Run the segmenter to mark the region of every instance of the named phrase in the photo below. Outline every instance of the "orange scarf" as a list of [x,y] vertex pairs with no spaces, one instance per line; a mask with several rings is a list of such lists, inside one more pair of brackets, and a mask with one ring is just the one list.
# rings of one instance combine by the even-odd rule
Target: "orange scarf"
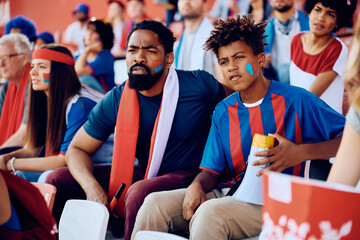
[[[108,194],[111,200],[116,193],[121,184],[125,182],[126,186],[123,192],[116,207],[116,212],[119,216],[124,217],[125,198],[127,190],[131,186],[132,182],[139,126],[139,110],[140,110],[137,92],[129,87],[129,82],[127,82],[122,93],[118,110],[116,123],[114,147]],[[164,86],[162,101],[154,126],[151,139],[148,162],[145,179],[148,179],[157,176],[166,147],[176,109],[179,93],[179,87],[177,74],[174,68],[171,68]]]
[[27,65],[18,87],[15,83],[10,83],[6,92],[5,98],[3,104],[2,110],[0,118],[0,146],[8,139],[17,131],[20,126],[22,122],[25,103],[25,96],[27,84],[29,80],[30,65],[31,64]]

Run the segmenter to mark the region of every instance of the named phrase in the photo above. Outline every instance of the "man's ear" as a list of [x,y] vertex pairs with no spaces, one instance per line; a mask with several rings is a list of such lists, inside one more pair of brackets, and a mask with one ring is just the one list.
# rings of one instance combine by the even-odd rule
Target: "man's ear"
[[174,60],[174,56],[173,52],[169,52],[171,53],[166,54],[165,61],[166,68],[168,68],[173,64]]
[[260,68],[264,67],[266,60],[266,56],[264,52],[261,53],[257,55],[258,63],[260,67]]

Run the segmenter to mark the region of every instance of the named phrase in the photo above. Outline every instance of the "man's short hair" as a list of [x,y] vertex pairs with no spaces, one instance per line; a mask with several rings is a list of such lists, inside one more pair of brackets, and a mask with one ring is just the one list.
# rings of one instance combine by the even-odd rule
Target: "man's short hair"
[[11,43],[15,44],[14,45],[14,48],[17,53],[25,53],[30,54],[30,42],[26,35],[19,33],[12,33],[2,36],[0,39],[0,45]]
[[[304,9],[309,15],[317,3],[321,3],[324,7],[328,7],[336,11],[337,15],[337,20],[336,25],[333,30],[333,33],[337,31],[348,23],[353,20],[352,19],[353,13],[355,9],[354,3],[351,4],[353,5],[348,5],[346,0],[306,0]],[[353,2],[355,1],[350,1]]]
[[253,20],[251,15],[242,15],[244,16],[237,15],[236,18],[229,17],[224,21],[220,19],[215,26],[215,29],[211,31],[211,35],[205,43],[205,50],[212,50],[218,57],[218,49],[223,46],[226,46],[238,40],[243,41],[252,48],[254,54],[257,55],[264,52],[264,37],[265,27],[267,23],[266,21],[255,24],[254,20]]
[[140,30],[149,30],[157,34],[159,41],[163,46],[166,54],[173,52],[173,48],[175,40],[176,40],[174,37],[172,32],[166,27],[161,23],[156,21],[150,20],[144,20],[141,22],[136,24],[131,30],[127,38],[127,43],[128,43],[131,36],[135,31]]

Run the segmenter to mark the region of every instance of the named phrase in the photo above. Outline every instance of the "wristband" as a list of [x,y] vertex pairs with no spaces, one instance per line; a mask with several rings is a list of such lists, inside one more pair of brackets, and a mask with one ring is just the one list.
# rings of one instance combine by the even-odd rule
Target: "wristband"
[[10,161],[12,162],[10,162],[11,168],[14,174],[16,174],[16,171],[14,167],[14,163],[16,158],[14,157],[12,157]]

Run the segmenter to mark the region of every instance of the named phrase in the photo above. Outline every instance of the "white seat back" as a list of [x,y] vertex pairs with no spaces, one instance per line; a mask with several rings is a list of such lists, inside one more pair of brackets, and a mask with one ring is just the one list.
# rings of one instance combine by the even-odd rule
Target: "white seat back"
[[60,219],[59,228],[59,240],[80,240],[84,239],[91,240],[104,240],[105,238],[109,217],[109,213],[106,207],[99,203],[93,201],[81,200],[68,200],[66,203]]
[[186,238],[180,237],[180,236],[168,233],[152,231],[140,231],[136,233],[135,238],[134,240],[187,240]]

